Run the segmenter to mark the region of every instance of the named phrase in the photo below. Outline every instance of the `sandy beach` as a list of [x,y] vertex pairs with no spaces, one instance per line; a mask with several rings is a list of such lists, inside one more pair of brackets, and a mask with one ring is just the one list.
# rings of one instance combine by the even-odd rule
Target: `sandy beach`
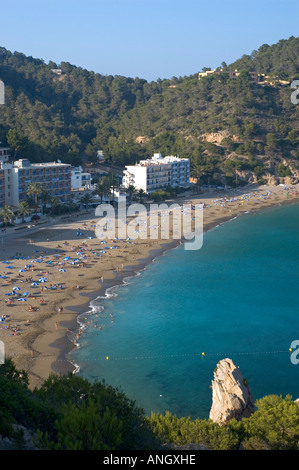
[[[51,372],[62,373],[74,371],[74,367],[67,359],[67,353],[80,343],[80,326],[77,320],[79,314],[90,310],[90,301],[100,295],[105,295],[107,288],[120,283],[126,277],[132,275],[166,250],[178,245],[180,241],[171,237],[166,241],[160,234],[156,239],[105,239],[96,232],[96,220],[94,210],[79,215],[40,220],[40,225],[10,227],[1,233],[0,250],[0,298],[1,306],[0,339],[4,344],[6,357],[12,357],[17,368],[27,370],[31,389],[40,386]],[[299,185],[273,186],[251,186],[220,193],[212,192],[181,198],[167,204],[204,204],[203,213],[204,231],[248,211],[253,212],[267,207],[299,201]]]

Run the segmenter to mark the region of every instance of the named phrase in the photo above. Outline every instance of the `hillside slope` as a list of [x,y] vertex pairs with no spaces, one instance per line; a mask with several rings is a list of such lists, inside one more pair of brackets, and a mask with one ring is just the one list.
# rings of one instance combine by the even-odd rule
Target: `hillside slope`
[[[16,129],[20,140],[19,151],[33,161],[46,161],[58,158],[65,162],[80,163],[83,154],[93,161],[97,150],[102,149],[110,162],[121,167],[158,151],[167,154],[177,154],[191,158],[193,176],[201,178],[201,182],[230,183],[261,180],[270,181],[278,177],[293,176],[294,180],[299,176],[299,106],[292,104],[290,83],[299,76],[299,38],[292,37],[271,46],[264,45],[250,55],[245,55],[231,65],[223,64],[218,71],[199,80],[198,74],[154,82],[117,76],[104,76],[64,62],[59,65],[30,57],[0,47],[0,77],[6,85],[6,105],[0,108],[0,141],[5,143],[9,129]],[[252,80],[252,72],[263,75],[258,82]],[[241,73],[232,79],[232,73],[237,69]]]

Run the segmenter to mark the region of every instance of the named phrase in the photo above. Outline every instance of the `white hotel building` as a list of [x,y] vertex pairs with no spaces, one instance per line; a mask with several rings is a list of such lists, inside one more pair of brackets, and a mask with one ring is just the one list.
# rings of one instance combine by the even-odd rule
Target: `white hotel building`
[[71,189],[74,190],[86,189],[90,189],[91,185],[91,174],[83,171],[82,165],[77,167],[72,167],[71,170]]
[[166,187],[185,186],[189,185],[190,175],[190,160],[187,158],[180,158],[176,156],[168,156],[164,157],[159,153],[155,153],[151,159],[141,160],[138,164],[126,166],[126,170],[124,170],[123,185],[125,187],[132,185],[137,189],[143,189],[146,193],[150,193],[160,189],[165,189]]

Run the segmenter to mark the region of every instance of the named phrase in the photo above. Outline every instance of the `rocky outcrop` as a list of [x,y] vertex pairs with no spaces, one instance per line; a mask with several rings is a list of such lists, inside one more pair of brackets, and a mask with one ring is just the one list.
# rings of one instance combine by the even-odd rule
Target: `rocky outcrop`
[[234,418],[240,420],[245,417],[249,417],[254,410],[254,401],[252,393],[245,379],[239,369],[235,365],[231,359],[226,358],[219,362],[214,372],[214,379],[212,382],[212,406],[210,412],[209,418],[213,421],[219,424],[226,424],[230,419]]

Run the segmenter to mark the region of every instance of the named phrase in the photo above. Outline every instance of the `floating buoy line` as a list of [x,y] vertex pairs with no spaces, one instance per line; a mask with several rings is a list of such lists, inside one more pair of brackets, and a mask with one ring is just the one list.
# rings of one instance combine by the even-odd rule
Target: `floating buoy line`
[[[131,361],[148,360],[171,359],[190,358],[203,357],[212,357],[219,356],[223,357],[238,356],[250,356],[248,355],[257,356],[270,355],[291,353],[293,351],[290,347],[288,350],[259,351],[253,351],[227,352],[223,353],[219,352],[197,352],[191,353],[162,355],[130,356],[119,356],[121,357],[113,356],[100,356],[93,358],[84,358],[84,362],[109,361]],[[54,355],[40,356],[26,356],[22,355],[22,357],[26,357],[34,360],[38,359],[41,360],[45,360],[54,359],[55,362],[71,362],[67,359],[56,358]]]

